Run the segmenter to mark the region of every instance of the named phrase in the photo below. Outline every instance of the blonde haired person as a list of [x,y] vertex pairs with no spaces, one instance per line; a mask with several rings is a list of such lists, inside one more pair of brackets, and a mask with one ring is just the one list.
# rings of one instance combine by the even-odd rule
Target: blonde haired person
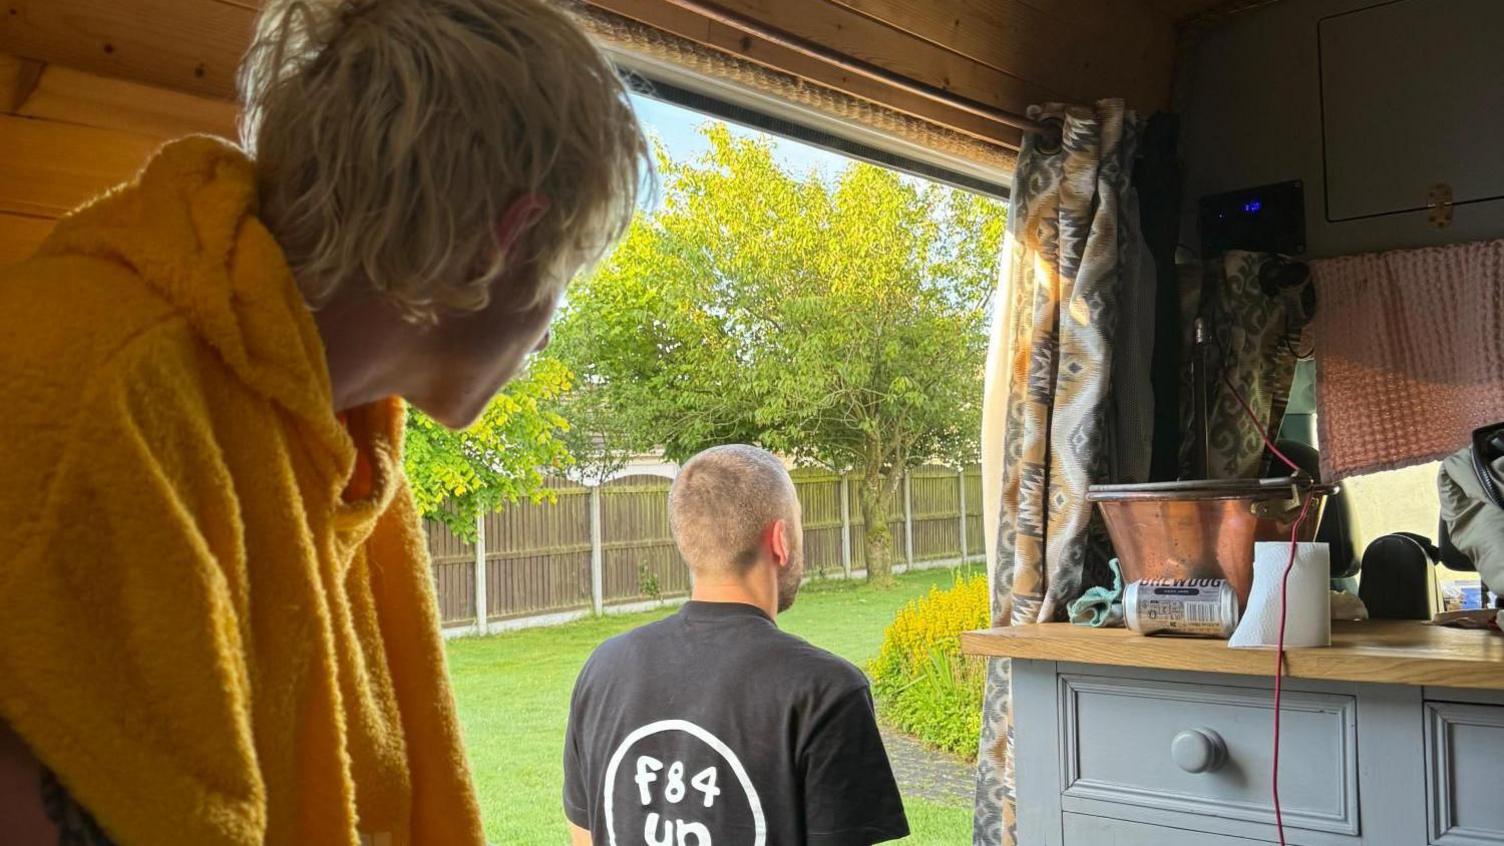
[[547,338],[546,326],[570,277],[618,236],[632,215],[646,147],[616,73],[565,15],[543,0],[269,0],[242,68],[244,150],[210,137],[166,145],[135,179],[64,218],[34,257],[0,272],[0,381],[9,402],[0,430],[0,756],[0,829],[7,844],[316,844],[320,846],[481,844],[483,836],[448,685],[423,537],[400,469],[403,399],[450,426],[465,426]]

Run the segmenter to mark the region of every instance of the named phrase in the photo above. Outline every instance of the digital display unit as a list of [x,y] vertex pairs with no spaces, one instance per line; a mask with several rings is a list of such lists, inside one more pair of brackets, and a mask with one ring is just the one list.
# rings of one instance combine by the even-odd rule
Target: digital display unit
[[1199,221],[1202,255],[1206,257],[1236,249],[1296,256],[1306,252],[1304,194],[1302,181],[1294,180],[1285,182],[1205,196],[1200,200]]

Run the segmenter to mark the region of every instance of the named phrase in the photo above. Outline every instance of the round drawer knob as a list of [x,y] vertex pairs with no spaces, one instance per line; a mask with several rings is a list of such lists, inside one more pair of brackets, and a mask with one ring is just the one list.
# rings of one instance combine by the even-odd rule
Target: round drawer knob
[[1176,765],[1187,772],[1194,773],[1212,772],[1219,768],[1226,760],[1227,752],[1224,741],[1216,732],[1209,729],[1193,729],[1180,732],[1172,741],[1171,756]]

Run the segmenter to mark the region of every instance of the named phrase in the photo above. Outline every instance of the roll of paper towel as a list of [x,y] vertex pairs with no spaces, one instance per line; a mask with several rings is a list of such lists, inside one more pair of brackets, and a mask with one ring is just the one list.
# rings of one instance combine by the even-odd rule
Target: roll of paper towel
[[[1331,638],[1330,579],[1329,549],[1326,543],[1298,543],[1296,547],[1295,560],[1285,587],[1286,622],[1284,644],[1287,648],[1329,646]],[[1236,648],[1273,647],[1278,646],[1282,587],[1285,569],[1289,561],[1291,544],[1287,542],[1259,542],[1254,545],[1254,574],[1248,605],[1240,622],[1229,641],[1229,646]]]

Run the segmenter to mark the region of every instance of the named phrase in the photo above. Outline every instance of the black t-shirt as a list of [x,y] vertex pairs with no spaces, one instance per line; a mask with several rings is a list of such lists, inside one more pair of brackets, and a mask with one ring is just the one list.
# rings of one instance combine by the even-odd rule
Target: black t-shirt
[[899,794],[878,730],[866,678],[854,665],[779,629],[761,610],[747,604],[690,602],[673,616],[608,640],[593,653],[575,685],[566,740],[564,801],[568,819],[591,832],[596,846],[863,846],[907,836],[908,828]]

